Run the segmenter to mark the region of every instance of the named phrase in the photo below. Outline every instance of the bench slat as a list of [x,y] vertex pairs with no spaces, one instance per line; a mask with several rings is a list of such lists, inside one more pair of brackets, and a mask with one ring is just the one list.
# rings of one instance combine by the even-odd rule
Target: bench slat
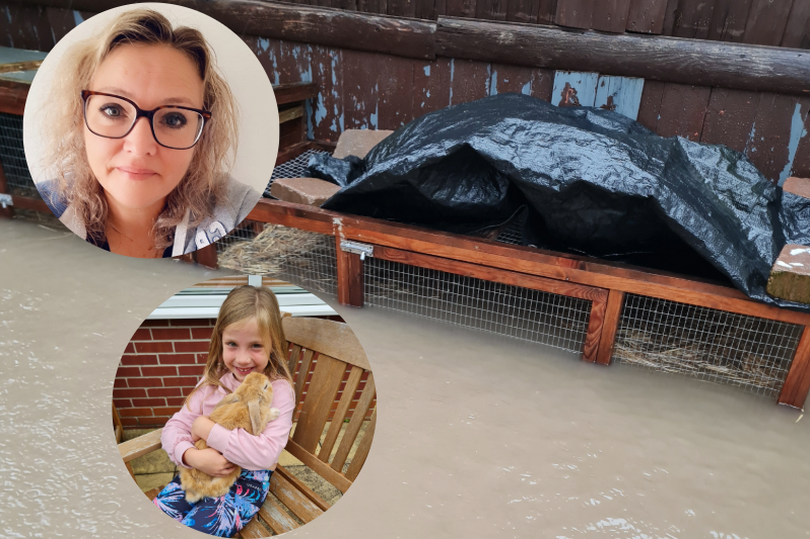
[[364,421],[371,404],[375,396],[375,386],[372,372],[369,374],[368,379],[360,398],[333,460],[330,466],[336,471],[341,472],[352,447]]
[[300,446],[294,440],[289,440],[285,448],[287,451],[323,478],[330,482],[334,486],[344,494],[351,485],[351,481],[333,469],[327,464],[320,461],[317,457]]
[[315,454],[331,408],[346,369],[346,364],[325,354],[320,354],[310,382],[295,432],[292,439],[302,447],[311,453]]
[[306,382],[314,355],[314,351],[306,349],[304,352],[301,364],[301,368],[296,381],[296,403],[300,402],[303,393],[303,389]]
[[339,359],[350,364],[369,370],[371,368],[362,347],[353,332],[346,324],[328,320],[308,318],[291,318],[283,320],[285,336],[290,341],[316,351]]
[[324,462],[328,462],[331,453],[340,431],[349,408],[356,392],[363,372],[359,367],[352,366],[350,374],[343,391],[341,399],[334,414],[328,431],[318,455],[319,459]]
[[316,505],[308,498],[294,487],[295,486],[280,474],[273,473],[270,483],[270,490],[278,499],[282,503],[296,516],[305,523],[309,522],[325,512]]
[[376,413],[377,409],[375,409],[372,413],[371,419],[363,438],[358,445],[356,452],[345,474],[348,479],[353,482],[356,478],[365,462],[371,446],[376,425]]
[[123,443],[118,446],[122,459],[126,463],[138,457],[160,448],[161,447],[160,438],[163,429],[158,429],[154,431]]
[[274,533],[281,534],[299,527],[299,524],[288,514],[284,510],[275,500],[268,496],[268,497],[260,510],[258,516],[262,520],[267,523]]
[[235,537],[239,537],[243,539],[256,539],[270,536],[269,533],[259,521],[259,516],[261,513],[261,508],[259,514],[248,522],[243,529],[238,532]]
[[312,501],[318,507],[325,512],[329,509],[330,505],[298,478],[292,474],[281,465],[278,465],[274,473],[278,473],[286,479],[299,491]]

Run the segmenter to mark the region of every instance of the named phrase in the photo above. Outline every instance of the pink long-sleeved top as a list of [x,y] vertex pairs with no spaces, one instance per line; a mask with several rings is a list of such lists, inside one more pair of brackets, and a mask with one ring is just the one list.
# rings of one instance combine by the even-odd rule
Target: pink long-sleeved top
[[[286,379],[272,381],[273,393],[272,407],[278,408],[280,412],[279,418],[269,422],[261,435],[255,436],[241,428],[229,430],[217,424],[213,426],[207,440],[207,445],[219,451],[228,461],[248,470],[264,470],[275,466],[288,440],[295,403],[294,391]],[[191,428],[195,419],[201,415],[209,416],[215,406],[227,393],[220,387],[206,386],[195,391],[188,404],[183,406],[166,424],[162,431],[161,442],[163,448],[176,465],[189,468],[183,461],[183,453],[194,446],[191,434]],[[220,380],[223,385],[233,392],[241,383],[230,373],[226,373]]]

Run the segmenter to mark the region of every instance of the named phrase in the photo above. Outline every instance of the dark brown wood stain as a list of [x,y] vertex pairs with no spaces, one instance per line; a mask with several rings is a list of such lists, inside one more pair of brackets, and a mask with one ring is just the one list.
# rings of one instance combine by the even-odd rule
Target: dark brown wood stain
[[595,0],[558,0],[555,21],[557,25],[569,27],[586,29],[591,28]]
[[781,43],[784,34],[788,16],[794,0],[753,0],[747,21],[742,42],[748,43],[777,46]]
[[631,0],[628,10],[626,30],[630,32],[634,32],[654,34],[661,34],[663,27],[667,4],[667,0]]
[[742,41],[749,12],[752,0],[715,0],[715,6],[711,21],[707,38],[713,40],[740,42]]
[[789,159],[788,146],[790,135],[791,122],[798,99],[794,96],[788,96],[770,93],[763,93],[760,98],[754,126],[744,152],[749,159],[769,180],[776,182],[783,170]]
[[713,144],[722,144],[743,153],[755,120],[760,94],[755,92],[727,89],[714,88],[712,91],[701,137],[702,142]]

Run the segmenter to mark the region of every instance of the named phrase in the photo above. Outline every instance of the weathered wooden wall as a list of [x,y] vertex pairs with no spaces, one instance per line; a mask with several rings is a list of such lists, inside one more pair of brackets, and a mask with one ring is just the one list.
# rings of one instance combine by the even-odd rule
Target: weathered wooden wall
[[[425,60],[254,36],[243,36],[246,43],[256,53],[274,83],[315,82],[320,92],[307,111],[308,138],[333,141],[347,128],[394,129],[432,110],[498,93],[521,92],[558,104],[563,100],[561,82],[572,75],[547,69],[447,57]],[[694,140],[723,144],[745,153],[771,181],[781,181],[791,175],[810,176],[810,120],[810,96],[737,90],[646,80],[637,90],[635,114],[639,122],[663,136],[679,135]],[[740,17],[742,3],[750,6],[743,25],[725,24],[723,33],[693,32],[692,36],[742,41],[747,31],[764,37],[766,25],[749,23],[753,20],[777,20],[773,6],[782,6],[785,23],[767,39],[783,44],[790,27],[804,36],[809,10],[800,8],[810,4],[805,0],[760,0],[691,2],[676,0],[658,2],[615,0],[610,5],[626,4],[626,19],[635,21],[633,31],[641,31],[640,22],[653,18],[643,10],[666,3],[666,14],[681,8],[680,15],[668,18],[673,34],[688,23],[697,29],[706,19]],[[560,0],[556,2],[500,2],[483,0],[412,2],[391,0],[375,2],[358,0],[339,6],[349,9],[380,10],[424,18],[444,14],[483,17],[496,11],[513,20],[529,20],[516,14],[534,12],[540,21],[540,10],[553,4],[556,22],[588,9],[593,0]],[[0,45],[46,50],[90,13],[43,6],[0,5]],[[643,30],[667,33],[667,22],[659,29]],[[708,17],[706,5],[712,6]]]
[[440,16],[450,16],[530,23],[548,24],[616,33],[632,32],[790,47],[810,48],[810,3],[805,0],[282,0],[289,3],[337,8],[367,12],[435,20]]

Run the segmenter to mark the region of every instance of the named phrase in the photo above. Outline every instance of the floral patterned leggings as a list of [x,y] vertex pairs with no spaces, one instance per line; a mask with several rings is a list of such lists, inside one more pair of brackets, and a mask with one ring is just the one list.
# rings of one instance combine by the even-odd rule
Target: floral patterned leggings
[[243,469],[240,475],[228,493],[218,498],[206,497],[193,504],[186,501],[185,492],[181,489],[179,474],[154,499],[153,503],[172,518],[191,528],[206,534],[224,537],[230,537],[243,528],[260,509],[268,493],[270,478],[273,472],[268,470],[251,471]]

